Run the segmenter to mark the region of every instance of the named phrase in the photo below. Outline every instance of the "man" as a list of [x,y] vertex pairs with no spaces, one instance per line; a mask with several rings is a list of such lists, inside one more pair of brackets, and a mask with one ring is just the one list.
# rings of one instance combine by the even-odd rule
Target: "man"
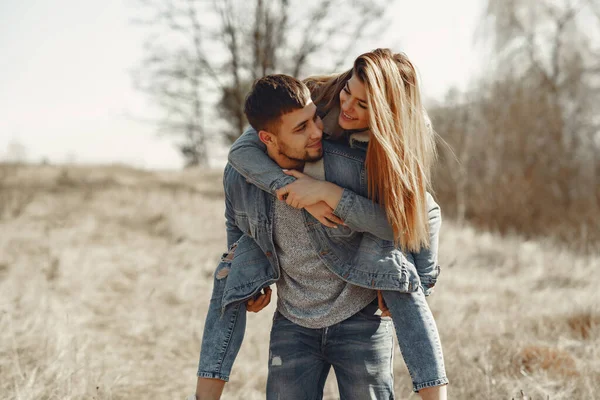
[[339,224],[341,216],[348,225],[333,229],[321,225],[305,211],[292,208],[251,184],[228,164],[224,176],[228,244],[230,251],[225,254],[215,273],[215,284],[204,332],[196,393],[198,399],[218,399],[243,338],[246,308],[257,311],[268,302],[271,293],[267,290],[257,301],[247,305],[246,301],[272,282],[278,284],[278,304],[271,335],[267,399],[289,399],[320,398],[329,369],[334,368],[342,398],[375,399],[393,399],[391,320],[377,316],[376,288],[409,292],[420,285],[414,268],[407,270],[406,260],[399,251],[392,254],[387,265],[379,265],[377,271],[365,270],[379,259],[376,250],[361,241],[364,235],[392,236],[384,212],[366,197],[367,189],[360,179],[364,159],[361,155],[336,144],[322,141],[322,126],[306,86],[294,78],[275,74],[258,80],[247,98],[245,110],[248,119],[265,145],[269,156],[282,168],[303,170],[307,174],[352,190],[339,189],[333,202],[338,206],[318,203],[317,207],[331,207],[331,219]]

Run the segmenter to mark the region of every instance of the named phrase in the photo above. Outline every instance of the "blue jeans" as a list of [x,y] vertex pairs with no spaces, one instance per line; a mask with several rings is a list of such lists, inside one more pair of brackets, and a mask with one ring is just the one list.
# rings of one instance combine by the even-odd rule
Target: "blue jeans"
[[367,399],[387,400],[394,399],[393,386],[393,345],[392,324],[389,318],[382,318],[375,314],[378,305],[374,302],[351,317],[337,324],[322,329],[310,329],[292,323],[277,311],[274,316],[270,342],[270,349],[267,385],[267,400],[322,400],[324,384],[331,367],[334,369],[340,393],[340,400]]
[[443,354],[437,327],[423,292],[420,288],[417,292],[405,293],[390,291],[382,291],[382,295],[391,314],[395,327],[399,347],[413,383],[413,388],[415,392],[425,388],[443,385],[448,383],[445,370]]
[[[446,376],[441,345],[436,325],[422,290],[410,293],[403,293],[392,291],[383,291],[383,296],[391,313],[396,330],[400,350],[411,376],[414,392],[429,387],[442,385],[448,383]],[[206,319],[197,376],[201,377],[221,379],[227,381],[244,337],[246,325],[246,310],[245,303],[239,303],[222,310],[221,305],[226,278],[219,279],[215,277],[212,296]],[[377,316],[371,315],[377,326],[385,326],[386,330],[390,328],[391,321],[387,318],[379,320]],[[365,315],[364,311],[335,326],[346,324]],[[335,331],[330,330],[322,333],[331,336]],[[276,314],[276,322],[280,319]],[[218,267],[215,276],[220,269]]]

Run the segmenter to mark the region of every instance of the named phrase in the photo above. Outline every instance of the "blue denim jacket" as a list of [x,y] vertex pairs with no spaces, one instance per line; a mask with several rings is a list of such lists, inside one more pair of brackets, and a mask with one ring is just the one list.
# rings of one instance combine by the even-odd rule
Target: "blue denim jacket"
[[[367,198],[368,194],[364,162],[366,155],[366,149],[360,142],[351,147],[338,143],[330,143],[332,147],[329,153],[346,158],[342,161],[332,165],[334,170],[326,171],[326,180],[337,184],[345,189],[341,199],[334,213],[343,220],[347,226],[336,229],[324,228],[333,235],[342,235],[359,232],[367,232],[362,237],[359,252],[366,251],[375,256],[369,258],[370,266],[365,266],[367,273],[380,272],[380,260],[385,259],[393,248],[393,231],[387,220],[384,209]],[[294,177],[284,174],[279,166],[266,155],[266,149],[253,128],[248,128],[232,146],[229,155],[229,163],[250,182],[273,195],[276,190],[294,181]],[[426,295],[431,293],[439,275],[439,267],[437,261],[441,220],[440,208],[431,195],[427,192],[427,203],[429,222],[430,248],[423,248],[419,253],[406,253],[410,265],[415,267],[419,276],[421,285]],[[351,184],[341,184],[336,181],[337,174],[355,174],[343,181]],[[381,289],[394,289],[389,286]],[[340,172],[334,169],[339,166]]]
[[[246,317],[245,302],[266,286],[276,282],[280,274],[273,238],[273,202],[278,200],[270,194],[279,187],[275,185],[266,192],[253,184],[228,165],[224,173],[227,237],[230,253],[225,253],[215,272],[213,292],[206,320],[198,372],[198,376],[228,380],[230,371],[243,339]],[[394,238],[382,208],[368,199],[364,167],[364,151],[347,147],[338,143],[323,141],[325,176],[327,180],[345,188],[335,214],[344,220],[347,226],[334,229],[326,227],[304,210],[303,216],[314,248],[328,268],[345,280],[357,285],[374,289],[409,292],[418,290],[422,283],[415,267],[416,258],[413,254],[405,255],[393,246],[393,242],[379,239],[376,235]],[[428,277],[429,286],[433,287],[438,271],[435,261]],[[434,203],[430,215],[439,215],[439,207]],[[288,179],[280,179],[280,186],[287,184]],[[437,249],[431,253],[437,254]]]

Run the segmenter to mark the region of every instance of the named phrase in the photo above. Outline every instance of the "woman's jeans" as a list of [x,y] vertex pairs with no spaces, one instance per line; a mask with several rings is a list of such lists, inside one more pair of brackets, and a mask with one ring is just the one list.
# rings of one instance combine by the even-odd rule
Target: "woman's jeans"
[[445,370],[442,349],[436,324],[423,292],[420,288],[417,292],[405,293],[393,291],[382,291],[383,297],[392,317],[395,327],[400,350],[413,382],[413,388],[415,392],[428,387],[439,386],[448,383]]

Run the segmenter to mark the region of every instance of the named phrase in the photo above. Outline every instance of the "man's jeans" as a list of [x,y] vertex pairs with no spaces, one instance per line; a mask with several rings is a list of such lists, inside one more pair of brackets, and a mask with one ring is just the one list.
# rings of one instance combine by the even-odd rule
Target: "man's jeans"
[[393,388],[393,331],[391,318],[382,318],[374,313],[378,310],[376,301],[353,316],[337,324],[321,329],[313,329],[305,328],[291,322],[277,311],[274,316],[271,334],[268,377],[267,384],[267,400],[315,400],[322,399],[325,381],[333,365],[340,393],[340,400],[368,399],[387,400],[394,399]]

